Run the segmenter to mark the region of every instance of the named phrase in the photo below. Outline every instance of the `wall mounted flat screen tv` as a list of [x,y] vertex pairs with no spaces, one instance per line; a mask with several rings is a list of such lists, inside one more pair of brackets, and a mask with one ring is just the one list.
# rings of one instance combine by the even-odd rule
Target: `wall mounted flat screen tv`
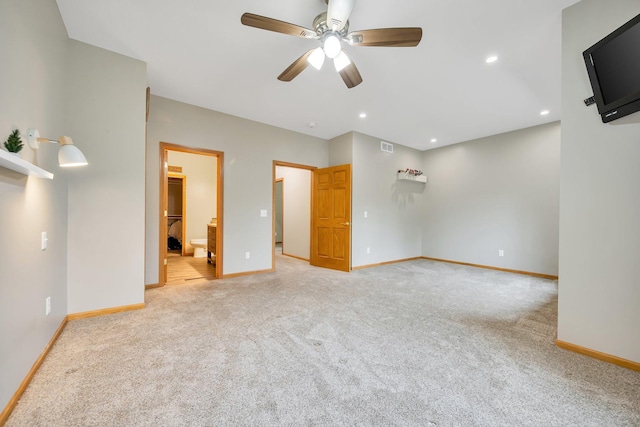
[[640,110],[640,15],[638,15],[591,47],[583,52],[584,59],[598,109],[604,123],[610,122]]

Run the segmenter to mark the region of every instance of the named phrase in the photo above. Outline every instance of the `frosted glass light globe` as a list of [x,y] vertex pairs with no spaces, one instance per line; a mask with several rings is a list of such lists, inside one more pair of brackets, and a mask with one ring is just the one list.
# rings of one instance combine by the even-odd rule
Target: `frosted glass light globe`
[[334,35],[328,35],[325,39],[323,48],[326,56],[332,59],[337,57],[341,51],[341,44],[339,38]]

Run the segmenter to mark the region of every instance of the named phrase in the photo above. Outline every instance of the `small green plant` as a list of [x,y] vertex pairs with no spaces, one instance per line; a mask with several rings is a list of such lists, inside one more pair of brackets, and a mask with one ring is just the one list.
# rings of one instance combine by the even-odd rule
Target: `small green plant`
[[23,144],[20,138],[20,133],[18,129],[15,129],[4,143],[5,148],[10,152],[17,153],[21,151],[23,147]]

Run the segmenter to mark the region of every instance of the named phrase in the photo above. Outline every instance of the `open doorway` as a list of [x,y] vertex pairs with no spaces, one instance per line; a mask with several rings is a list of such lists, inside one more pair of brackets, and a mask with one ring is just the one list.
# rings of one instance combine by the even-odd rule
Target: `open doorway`
[[222,225],[223,153],[211,150],[191,148],[167,143],[160,143],[161,152],[160,243],[160,285],[189,283],[194,280],[205,279],[211,280],[222,277]]
[[288,256],[309,262],[310,258],[311,220],[311,207],[312,173],[317,167],[284,162],[274,161],[273,166],[273,244],[272,267],[275,271],[278,256]]
[[186,228],[186,176],[178,173],[169,172],[168,176],[167,207],[168,214],[167,216],[168,236],[167,243],[169,256],[176,255],[181,256],[185,256],[185,247],[182,243],[183,238],[186,234],[185,230]]
[[275,247],[276,255],[282,254],[283,232],[283,190],[284,178],[277,178],[275,182],[275,207],[273,212],[275,213]]

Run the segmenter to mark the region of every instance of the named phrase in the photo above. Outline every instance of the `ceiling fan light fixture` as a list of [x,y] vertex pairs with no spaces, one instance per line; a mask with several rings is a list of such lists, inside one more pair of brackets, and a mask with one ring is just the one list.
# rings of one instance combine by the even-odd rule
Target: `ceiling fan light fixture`
[[339,39],[335,34],[330,34],[325,37],[323,44],[324,52],[326,56],[332,59],[336,58],[341,52],[341,44]]
[[279,81],[290,82],[311,64],[315,68],[319,70],[326,59],[320,54],[334,60],[334,65],[347,88],[351,89],[362,83],[362,77],[357,67],[342,50],[342,42],[354,46],[411,47],[417,46],[422,38],[422,28],[416,27],[381,28],[349,32],[349,20],[356,0],[326,0],[327,10],[318,14],[313,21],[313,30],[304,27],[275,19],[250,13],[244,13],[241,18],[241,23],[246,26],[292,36],[319,40],[321,47],[308,50],[291,64],[277,77]]
[[322,68],[325,58],[325,54],[322,48],[318,47],[310,54],[307,60],[315,69],[319,70]]
[[334,65],[337,72],[339,72],[351,64],[351,62],[347,55],[342,51],[335,57],[334,61]]

